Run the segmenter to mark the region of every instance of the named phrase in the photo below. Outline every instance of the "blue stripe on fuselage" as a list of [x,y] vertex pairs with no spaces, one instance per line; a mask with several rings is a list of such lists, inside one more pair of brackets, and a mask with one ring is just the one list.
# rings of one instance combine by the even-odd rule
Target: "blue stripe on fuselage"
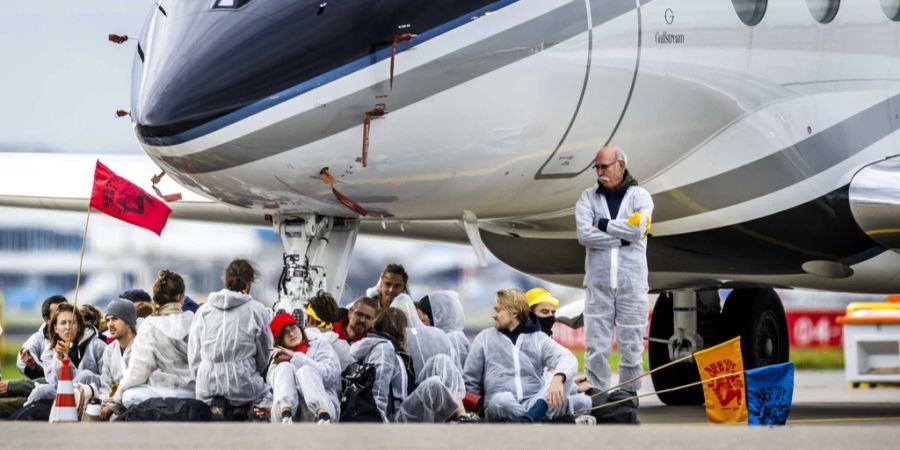
[[[177,145],[209,134],[281,103],[384,60],[390,57],[391,48],[387,47],[367,56],[358,59],[258,101],[201,125],[173,136],[163,137],[138,137],[143,143],[154,146],[168,146]],[[475,17],[502,8],[519,0],[498,0],[498,1],[419,34],[413,40],[397,44],[398,53],[448,32],[469,22]]]

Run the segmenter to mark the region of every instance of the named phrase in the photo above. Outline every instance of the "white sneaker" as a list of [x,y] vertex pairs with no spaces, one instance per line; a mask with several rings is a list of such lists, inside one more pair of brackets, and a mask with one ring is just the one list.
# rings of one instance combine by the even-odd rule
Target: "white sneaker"
[[580,415],[575,418],[575,425],[596,425],[597,421],[595,417],[591,415]]
[[284,424],[293,424],[292,412],[289,408],[287,409],[282,411],[281,418],[281,423]]

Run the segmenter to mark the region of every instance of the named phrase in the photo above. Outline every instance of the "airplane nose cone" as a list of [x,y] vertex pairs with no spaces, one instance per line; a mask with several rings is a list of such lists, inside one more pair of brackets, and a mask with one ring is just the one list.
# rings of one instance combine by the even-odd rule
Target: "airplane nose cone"
[[471,17],[470,13],[484,7],[487,0],[444,0],[424,6],[417,0],[338,2],[319,2],[288,0],[212,0],[208,1],[166,1],[154,6],[139,42],[133,70],[131,114],[139,140],[150,145],[175,145],[199,137],[281,101],[353,72],[386,57],[398,30],[414,33],[437,29],[447,24],[465,23]]
[[135,65],[132,105],[132,114],[139,137],[148,142],[175,137],[205,124],[267,96],[289,83],[282,75],[278,65],[294,54],[290,49],[294,39],[286,39],[270,21],[240,10],[210,10],[208,2],[172,2],[165,15],[157,11],[148,26],[148,32],[140,42],[142,47]]
[[325,29],[329,22],[308,9],[308,2],[261,1],[225,2],[237,3],[241,8],[215,8],[216,2],[167,2],[164,9],[154,9],[141,40],[133,72],[132,99],[132,117],[136,123],[136,131],[140,140],[152,145],[172,145],[197,137],[215,126],[215,120],[298,84],[338,62],[321,53],[330,51],[329,44],[341,28]]

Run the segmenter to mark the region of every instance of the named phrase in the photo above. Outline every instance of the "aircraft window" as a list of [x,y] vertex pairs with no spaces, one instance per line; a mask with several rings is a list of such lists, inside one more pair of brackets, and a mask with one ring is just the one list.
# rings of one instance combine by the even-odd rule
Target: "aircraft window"
[[819,22],[823,24],[830,23],[835,17],[838,11],[840,4],[840,0],[807,0],[807,5],[813,17]]
[[755,26],[762,20],[765,14],[767,6],[767,0],[732,0],[736,13],[744,24],[751,26]]
[[216,0],[212,8],[219,9],[238,9],[242,7],[251,0]]
[[892,21],[900,21],[900,0],[880,0],[881,6],[885,15]]

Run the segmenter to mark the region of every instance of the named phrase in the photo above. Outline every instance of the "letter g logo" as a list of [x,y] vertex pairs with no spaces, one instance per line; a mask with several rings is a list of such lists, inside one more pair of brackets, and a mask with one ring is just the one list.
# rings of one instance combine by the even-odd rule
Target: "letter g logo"
[[670,25],[673,24],[674,20],[675,17],[674,12],[671,8],[667,8],[665,11],[664,16],[666,23]]

